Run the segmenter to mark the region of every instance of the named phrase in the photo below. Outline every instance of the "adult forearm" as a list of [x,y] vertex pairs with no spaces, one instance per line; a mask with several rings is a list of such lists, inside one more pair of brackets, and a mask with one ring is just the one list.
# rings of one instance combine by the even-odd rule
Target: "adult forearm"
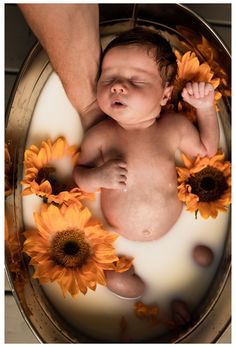
[[29,25],[46,51],[54,69],[58,74],[62,82],[66,92],[71,102],[80,113],[86,112],[89,107],[96,101],[96,88],[97,76],[100,58],[99,10],[97,4],[18,4],[23,13]]

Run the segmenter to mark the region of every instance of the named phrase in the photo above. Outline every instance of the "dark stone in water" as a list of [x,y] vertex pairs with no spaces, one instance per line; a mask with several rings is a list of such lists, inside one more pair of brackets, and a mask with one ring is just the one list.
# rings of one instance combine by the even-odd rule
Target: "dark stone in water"
[[214,254],[212,250],[208,247],[204,245],[199,245],[195,246],[192,252],[192,255],[195,262],[199,265],[203,267],[206,267],[211,265],[214,259]]
[[191,316],[188,305],[187,304],[185,301],[178,299],[176,299],[171,302],[171,310],[172,320],[174,321],[176,325],[181,326],[187,324],[191,320]]

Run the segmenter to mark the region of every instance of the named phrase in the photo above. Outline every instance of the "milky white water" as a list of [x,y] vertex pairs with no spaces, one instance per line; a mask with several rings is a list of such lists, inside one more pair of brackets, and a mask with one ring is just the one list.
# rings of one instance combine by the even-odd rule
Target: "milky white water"
[[[217,219],[203,220],[200,215],[195,219],[194,214],[186,212],[184,208],[181,216],[172,229],[160,240],[148,242],[138,242],[130,241],[120,236],[116,243],[117,253],[133,256],[134,260],[135,271],[147,283],[147,290],[141,301],[147,304],[155,304],[159,306],[162,312],[168,312],[170,303],[173,298],[180,298],[186,301],[192,310],[197,306],[210,284],[217,268],[222,252],[228,225],[229,213],[220,213]],[[146,321],[140,320],[134,316],[133,311],[134,300],[127,300],[119,298],[110,292],[106,287],[98,286],[95,292],[89,290],[85,296],[80,294],[74,299],[69,295],[64,299],[58,284],[43,285],[44,291],[58,312],[76,329],[94,338],[113,341],[119,340],[120,334],[120,320],[123,315],[126,319],[128,324],[128,334],[136,342],[154,337],[162,331],[162,326],[151,327]],[[61,84],[56,74],[52,73],[41,93],[35,109],[27,140],[27,148],[32,144],[40,145],[41,141],[49,138],[53,141],[59,136],[64,136],[71,145],[80,143],[83,133],[78,115],[69,102],[65,94]],[[214,253],[214,262],[208,268],[202,268],[194,263],[191,257],[192,248],[198,244],[204,244],[210,247]],[[42,200],[34,196],[25,196],[23,200],[23,215],[26,228],[34,226],[33,212],[38,210]],[[87,203],[94,215],[102,219],[99,207],[99,194],[96,202]],[[70,162],[60,162],[59,168],[62,174],[69,174],[71,169]],[[225,140],[221,129],[221,147],[225,150]]]

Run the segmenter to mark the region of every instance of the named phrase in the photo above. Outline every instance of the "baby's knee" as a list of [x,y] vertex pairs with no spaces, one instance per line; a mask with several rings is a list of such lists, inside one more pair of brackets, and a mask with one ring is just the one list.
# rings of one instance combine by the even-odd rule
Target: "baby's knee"
[[127,271],[126,272],[120,273],[113,271],[107,271],[106,274],[107,287],[110,290],[114,293],[124,298],[134,299],[139,298],[143,295],[145,288],[145,284],[141,278],[134,273],[134,271],[133,267]]

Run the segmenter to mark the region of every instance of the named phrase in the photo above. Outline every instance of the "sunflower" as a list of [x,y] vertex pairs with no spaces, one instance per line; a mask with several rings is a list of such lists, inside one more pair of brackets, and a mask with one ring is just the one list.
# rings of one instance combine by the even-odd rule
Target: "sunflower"
[[209,65],[214,72],[214,76],[218,77],[220,80],[220,85],[223,87],[222,90],[223,95],[227,96],[231,96],[231,92],[229,87],[228,84],[228,78],[227,74],[217,61],[218,55],[217,51],[211,46],[207,39],[203,36],[201,38],[201,42],[196,45],[198,49],[206,60]]
[[[225,96],[231,96],[231,92],[228,83],[228,76],[222,67],[218,64],[219,58],[219,54],[216,50],[203,35],[199,35],[195,32],[190,29],[183,26],[177,25],[176,28],[179,33],[181,33],[184,38],[189,42],[191,42],[191,47],[196,47],[200,54],[208,64],[213,72],[215,77],[220,78],[221,93]],[[179,44],[181,44],[185,47],[185,51],[190,49],[190,45],[186,42],[180,40]],[[219,97],[220,93],[218,96]],[[217,103],[217,98],[216,101]]]
[[[202,81],[211,83],[215,90],[219,85],[221,79],[217,78],[214,78],[214,72],[212,72],[211,68],[207,62],[200,64],[199,60],[195,53],[191,51],[187,51],[183,56],[177,51],[175,51],[176,56],[177,60],[178,70],[177,77],[174,86],[171,100],[164,109],[168,111],[173,110],[177,112],[183,112],[191,122],[196,122],[196,112],[194,107],[183,101],[181,94],[184,87],[188,81],[196,82],[200,82]],[[215,91],[215,103],[218,102],[221,97],[221,93]]]
[[21,265],[22,257],[21,247],[18,235],[10,230],[7,219],[5,216],[5,237],[6,245],[8,252],[8,256],[9,268],[11,272],[15,273],[19,273],[21,269]]
[[218,211],[226,211],[228,206],[231,202],[231,165],[229,161],[224,161],[224,153],[220,152],[210,158],[206,156],[202,158],[198,156],[193,160],[189,159],[186,155],[182,154],[183,162],[186,167],[177,167],[178,179],[178,196],[180,200],[186,203],[188,211],[197,213],[199,211],[202,217],[206,219],[209,217],[216,218],[218,214]]
[[13,179],[12,174],[12,163],[10,155],[7,144],[5,144],[5,196],[7,196],[11,195],[12,191],[12,183]]
[[32,144],[30,148],[25,151],[24,158],[25,174],[24,178],[21,182],[21,184],[26,186],[22,193],[24,195],[28,195],[35,194],[45,199],[49,203],[53,202],[58,204],[76,202],[80,205],[80,200],[84,198],[94,199],[95,195],[90,193],[83,192],[76,186],[71,178],[63,183],[57,176],[57,164],[58,166],[61,160],[63,165],[63,160],[69,159],[70,163],[66,162],[66,166],[71,165],[71,170],[76,163],[79,155],[78,148],[75,146],[69,146],[64,138],[59,137],[53,144],[49,138],[47,141],[43,141],[40,148]]
[[71,204],[69,207],[64,204],[59,207],[52,204],[43,204],[39,213],[34,213],[34,217],[37,230],[25,231],[25,239],[23,251],[28,254],[31,258],[30,264],[35,265],[36,270],[32,278],[38,278],[41,283],[53,282],[56,281],[61,288],[64,297],[68,291],[74,297],[80,292],[86,294],[88,288],[95,290],[97,284],[106,285],[104,270],[125,271],[125,266],[123,260],[119,270],[119,257],[115,254],[115,250],[113,244],[118,236],[102,229],[101,225],[91,220],[91,214],[87,208],[81,209],[78,204]]
[[149,306],[145,304],[141,301],[139,301],[134,304],[134,311],[136,316],[141,319],[148,319],[148,320],[152,326],[158,323],[158,321],[157,316],[160,310],[157,305],[153,306]]

